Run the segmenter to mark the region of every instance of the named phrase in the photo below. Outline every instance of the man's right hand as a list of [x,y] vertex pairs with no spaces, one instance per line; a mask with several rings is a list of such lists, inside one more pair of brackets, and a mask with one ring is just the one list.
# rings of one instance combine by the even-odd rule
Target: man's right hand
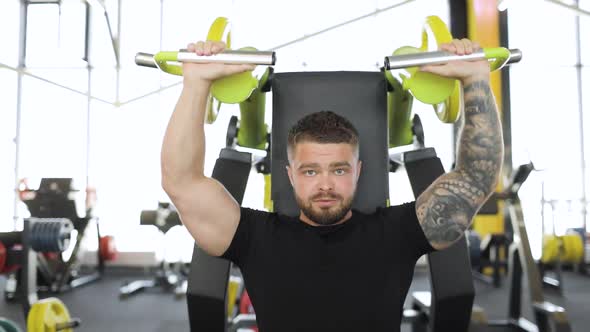
[[[214,81],[221,78],[242,72],[254,70],[255,65],[247,64],[234,64],[212,63],[193,63],[185,62],[182,64],[183,70],[184,86],[192,86],[205,84],[209,85]],[[220,53],[225,49],[225,43],[220,41],[200,41],[196,43],[190,43],[187,47],[188,52],[194,52],[200,56],[208,56]]]

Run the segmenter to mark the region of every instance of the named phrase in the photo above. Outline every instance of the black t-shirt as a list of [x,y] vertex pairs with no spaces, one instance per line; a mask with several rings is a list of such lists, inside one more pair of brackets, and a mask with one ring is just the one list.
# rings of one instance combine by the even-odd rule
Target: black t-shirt
[[260,332],[291,331],[399,331],[404,301],[412,280],[415,264],[419,257],[433,250],[419,225],[415,211],[415,202],[379,209],[372,214],[365,214],[353,209],[352,217],[342,224],[329,226],[310,226],[297,218],[241,207],[241,219],[231,244],[222,257],[230,260],[240,267],[255,311]]

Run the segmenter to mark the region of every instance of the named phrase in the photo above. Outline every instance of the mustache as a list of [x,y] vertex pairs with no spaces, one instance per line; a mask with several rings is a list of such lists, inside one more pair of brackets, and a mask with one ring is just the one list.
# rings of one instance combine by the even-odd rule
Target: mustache
[[311,200],[322,200],[326,199],[331,200],[336,200],[341,199],[341,196],[336,194],[330,194],[320,193],[311,197]]

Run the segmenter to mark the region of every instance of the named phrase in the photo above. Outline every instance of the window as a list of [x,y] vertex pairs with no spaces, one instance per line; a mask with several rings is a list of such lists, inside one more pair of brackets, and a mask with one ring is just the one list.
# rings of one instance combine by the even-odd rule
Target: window
[[[580,16],[579,23],[580,21],[580,41],[582,64],[585,66],[590,66],[590,14],[585,16]],[[579,3],[580,8],[589,12],[590,12],[590,0],[580,0]]]
[[[512,135],[512,155],[514,167],[532,161],[539,171],[532,174],[520,191],[533,256],[538,259],[541,255],[543,234],[564,234],[568,228],[580,227],[584,224],[583,203],[588,194],[588,184],[584,193],[584,184],[580,180],[586,172],[582,166],[582,129],[579,121],[584,121],[584,128],[588,128],[588,121],[579,116],[585,112],[580,107],[578,84],[586,85],[587,75],[579,81],[577,69],[577,47],[581,46],[584,53],[584,26],[584,17],[580,17],[582,45],[578,45],[575,14],[571,11],[546,1],[535,1],[533,6],[514,2],[508,12],[510,47],[520,48],[523,52],[523,60],[510,68]],[[550,47],[542,36],[555,35]],[[542,17],[551,17],[552,24],[546,24]],[[588,152],[588,136],[584,134],[585,148]],[[584,109],[588,107],[584,101]]]
[[[577,45],[574,16],[572,12],[557,5],[544,1],[539,0],[530,2],[522,1],[512,1],[508,11],[508,26],[510,42],[510,47],[519,48],[523,53],[522,63],[546,67],[550,65],[571,66],[576,63],[576,49]],[[551,39],[551,45],[547,44],[547,36],[558,36]],[[551,17],[551,25],[547,21],[547,17]]]
[[2,48],[0,52],[0,62],[11,66],[16,67],[18,63],[19,28],[20,20],[20,5],[18,0],[12,0],[6,1],[2,1],[0,13],[0,31],[3,31],[0,35],[0,44]]
[[85,68],[86,64],[83,60],[85,27],[84,22],[84,6],[81,2],[73,1],[64,1],[61,6],[54,4],[37,4],[28,6],[26,51],[26,67],[71,67]]
[[[21,157],[20,174],[27,177],[74,177],[85,182],[86,166],[86,127],[87,101],[85,97],[32,78],[25,77],[23,87],[23,97],[21,121]],[[67,75],[66,71],[61,75]]]
[[0,231],[13,231],[14,201],[15,173],[15,153],[16,119],[17,73],[0,68],[0,91],[2,91],[2,98],[0,98],[0,109],[3,110],[0,114],[0,153],[2,156],[2,163],[0,163]]

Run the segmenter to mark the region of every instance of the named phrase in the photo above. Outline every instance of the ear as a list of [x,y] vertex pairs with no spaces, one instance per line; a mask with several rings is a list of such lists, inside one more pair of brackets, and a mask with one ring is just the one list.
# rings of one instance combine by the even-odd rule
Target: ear
[[292,171],[290,165],[287,165],[286,168],[290,182],[292,186],[294,186],[293,183]]
[[357,181],[360,177],[362,166],[362,161],[359,160],[357,164]]

